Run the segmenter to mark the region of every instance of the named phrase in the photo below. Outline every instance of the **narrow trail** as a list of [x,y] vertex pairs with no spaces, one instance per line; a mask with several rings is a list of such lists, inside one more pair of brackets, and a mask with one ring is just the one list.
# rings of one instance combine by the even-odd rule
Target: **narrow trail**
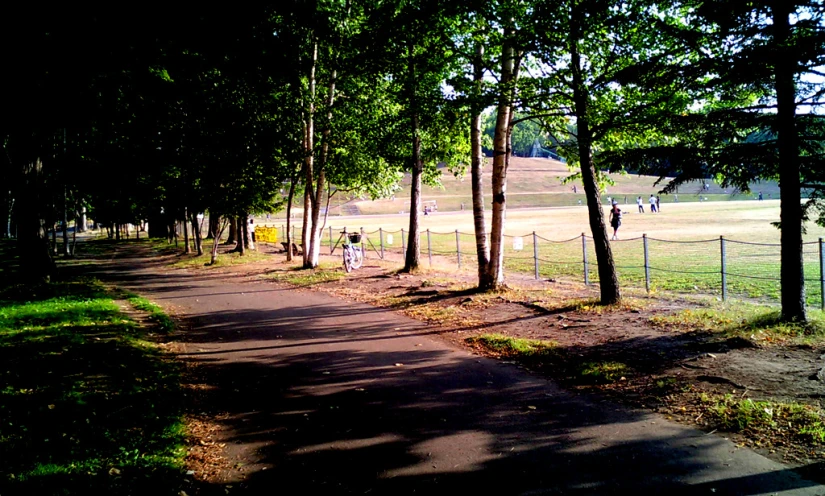
[[221,438],[236,469],[224,489],[230,494],[487,494],[760,494],[825,495],[825,488],[801,477],[798,473],[724,439],[666,421],[662,417],[564,391],[546,380],[532,376],[514,365],[471,355],[444,342],[423,324],[382,309],[343,301],[323,294],[257,281],[230,282],[224,275],[162,270],[136,250],[128,249],[98,269],[100,277],[148,297],[183,319],[181,360],[197,363],[204,394],[198,408],[221,419]]

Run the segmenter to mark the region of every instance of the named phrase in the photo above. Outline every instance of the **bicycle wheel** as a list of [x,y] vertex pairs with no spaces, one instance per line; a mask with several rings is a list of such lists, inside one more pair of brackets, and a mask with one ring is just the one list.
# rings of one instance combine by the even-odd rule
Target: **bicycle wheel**
[[358,269],[362,266],[363,260],[362,254],[360,248],[356,246],[357,247],[353,247],[353,255],[350,263],[353,269]]
[[351,272],[352,268],[352,258],[350,250],[347,246],[344,246],[343,253],[343,262],[344,268],[347,273]]

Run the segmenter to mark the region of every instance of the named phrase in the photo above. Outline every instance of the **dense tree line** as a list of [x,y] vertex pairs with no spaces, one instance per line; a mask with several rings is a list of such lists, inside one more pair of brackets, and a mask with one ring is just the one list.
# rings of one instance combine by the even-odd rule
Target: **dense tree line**
[[[186,250],[203,251],[200,223],[208,222],[215,258],[220,231],[229,226],[231,240],[243,252],[248,214],[302,205],[303,267],[315,268],[329,199],[339,193],[381,198],[393,194],[405,172],[413,177],[405,270],[418,268],[421,183],[437,184],[440,162],[456,173],[469,169],[473,185],[473,206],[480,290],[494,289],[504,284],[503,251],[509,158],[514,154],[526,155],[536,142],[565,158],[583,182],[598,262],[602,302],[609,305],[622,299],[598,193],[608,171],[630,169],[676,179],[662,185],[667,191],[690,179],[717,176],[723,183],[745,188],[752,179],[778,178],[782,191],[783,316],[805,320],[800,240],[804,221],[822,209],[822,122],[815,111],[822,104],[823,7],[813,0],[790,2],[610,0],[510,0],[459,2],[428,0],[292,0],[280,2],[187,9],[136,7],[127,14],[114,8],[60,6],[40,11],[25,6],[6,16],[12,22],[2,35],[3,58],[13,71],[0,98],[3,236],[17,233],[22,265],[32,278],[50,278],[54,268],[48,236],[63,226],[65,256],[71,255],[66,225],[88,214],[119,237],[122,226],[148,221],[153,236],[168,236],[175,223],[183,224]],[[485,152],[492,155],[492,190],[481,189]],[[811,201],[801,203],[801,187],[811,190]],[[492,196],[492,211],[485,213],[484,194]]]

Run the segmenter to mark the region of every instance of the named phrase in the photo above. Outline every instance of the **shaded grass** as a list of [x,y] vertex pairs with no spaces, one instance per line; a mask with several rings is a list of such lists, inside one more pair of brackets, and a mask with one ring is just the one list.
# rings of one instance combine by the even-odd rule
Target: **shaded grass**
[[734,306],[721,306],[708,308],[688,309],[671,315],[655,316],[650,319],[652,324],[662,326],[675,326],[691,329],[699,329],[728,336],[739,336],[765,342],[797,340],[813,343],[825,343],[825,319],[820,311],[810,311],[808,323],[781,322],[781,312],[775,308],[755,305],[738,304]]
[[0,370],[0,460],[0,494],[145,494],[158,491],[162,494],[177,494],[185,449],[178,367],[162,358],[154,346],[143,339],[137,326],[122,314],[103,286],[90,280],[29,287],[7,288],[0,293]]

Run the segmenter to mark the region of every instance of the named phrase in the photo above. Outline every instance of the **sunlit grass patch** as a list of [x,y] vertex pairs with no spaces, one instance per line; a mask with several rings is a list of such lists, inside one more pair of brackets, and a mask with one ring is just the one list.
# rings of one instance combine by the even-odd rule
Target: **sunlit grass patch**
[[747,398],[738,398],[730,394],[723,396],[711,396],[704,394],[701,399],[705,414],[711,425],[727,431],[748,433],[757,438],[766,433],[794,438],[807,443],[825,444],[825,413],[822,409],[809,405],[771,401],[758,401]]
[[204,254],[199,256],[192,254],[182,254],[179,259],[169,265],[174,268],[215,268],[248,264],[272,259],[272,256],[255,250],[246,250],[242,257],[239,252],[222,253],[217,256],[215,264],[210,264],[211,256],[206,247],[204,247]]
[[555,352],[557,347],[557,343],[550,341],[516,338],[500,334],[485,334],[478,336],[470,337],[465,340],[467,343],[507,357],[522,358],[537,358],[549,355]]
[[689,309],[670,315],[654,316],[650,320],[654,325],[665,326],[674,326],[692,329],[696,329],[733,336],[741,336],[764,342],[782,341],[796,339],[819,342],[825,339],[825,321],[821,312],[811,311],[808,323],[782,322],[780,310],[771,307],[743,304],[732,306],[723,306],[707,308]]
[[149,313],[149,320],[155,323],[160,331],[165,332],[170,332],[174,330],[175,326],[174,322],[163,310],[160,306],[142,297],[136,295],[129,298],[128,301],[135,309]]
[[265,278],[277,280],[298,286],[310,286],[330,282],[334,282],[345,278],[346,274],[343,270],[342,265],[329,262],[320,263],[315,269],[305,269],[301,267],[291,267],[286,270],[279,270],[268,273]]
[[626,364],[620,362],[607,361],[603,362],[585,362],[579,366],[575,380],[578,382],[588,384],[609,384],[617,381],[629,374],[630,370]]

